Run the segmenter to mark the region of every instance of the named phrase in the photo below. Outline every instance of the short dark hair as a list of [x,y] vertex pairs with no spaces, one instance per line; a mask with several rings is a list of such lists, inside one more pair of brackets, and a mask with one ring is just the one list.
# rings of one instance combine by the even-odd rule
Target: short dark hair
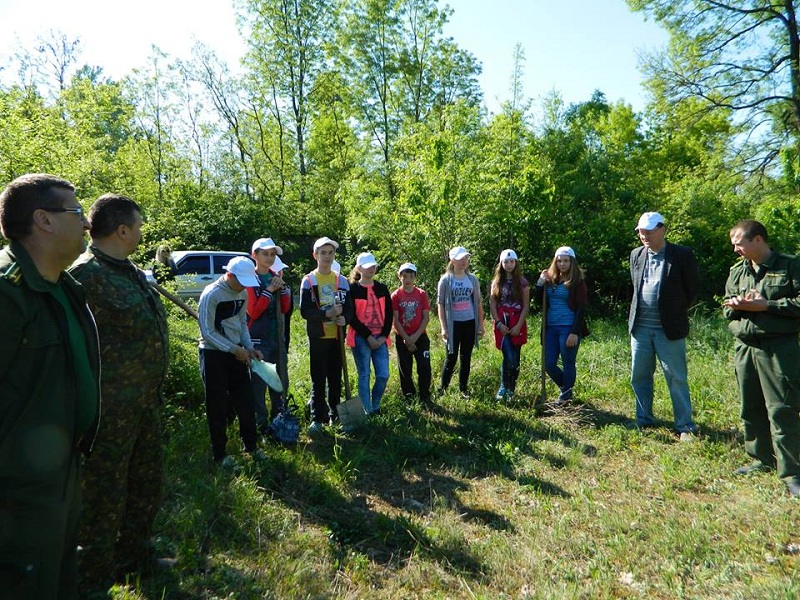
[[740,220],[730,231],[731,236],[735,231],[741,231],[746,240],[751,241],[757,236],[761,236],[764,242],[768,242],[768,234],[764,225],[758,221],[750,219]]
[[141,208],[134,200],[122,195],[109,193],[101,196],[92,204],[88,215],[91,225],[90,234],[92,238],[103,238],[112,234],[121,225],[133,226],[136,214],[141,214]]
[[5,238],[9,240],[22,240],[29,236],[32,230],[33,214],[35,210],[62,207],[62,199],[59,194],[53,192],[57,189],[75,191],[74,185],[68,181],[57,176],[46,174],[27,174],[19,177],[10,182],[0,194],[0,230]]

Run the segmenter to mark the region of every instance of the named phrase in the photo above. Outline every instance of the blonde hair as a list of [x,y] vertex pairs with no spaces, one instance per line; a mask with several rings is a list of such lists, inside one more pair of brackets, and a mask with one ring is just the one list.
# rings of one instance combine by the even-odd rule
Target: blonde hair
[[564,283],[565,287],[570,287],[583,281],[584,277],[583,271],[578,264],[577,258],[568,256],[570,260],[570,268],[566,275],[562,277],[561,271],[557,268],[557,262],[558,256],[554,256],[548,269],[552,284]]

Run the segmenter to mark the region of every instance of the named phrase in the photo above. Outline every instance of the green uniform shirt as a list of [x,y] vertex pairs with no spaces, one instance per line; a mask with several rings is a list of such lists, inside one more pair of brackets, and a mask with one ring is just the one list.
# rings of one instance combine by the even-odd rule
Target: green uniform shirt
[[756,273],[749,260],[742,259],[731,268],[726,285],[725,299],[743,295],[752,290],[758,291],[767,301],[767,312],[738,311],[724,306],[723,313],[729,321],[729,329],[734,336],[744,342],[761,340],[800,333],[800,257],[773,251]]

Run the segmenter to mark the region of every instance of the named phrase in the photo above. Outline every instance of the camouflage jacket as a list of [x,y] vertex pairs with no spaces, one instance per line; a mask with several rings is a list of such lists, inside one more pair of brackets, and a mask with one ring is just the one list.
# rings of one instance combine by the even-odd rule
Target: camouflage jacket
[[127,401],[156,405],[161,399],[160,387],[167,374],[169,357],[168,332],[165,312],[160,300],[146,281],[143,272],[129,260],[117,260],[91,245],[73,264],[69,271],[84,287],[89,305],[95,317],[99,333],[103,369],[101,379],[102,395],[106,402]]

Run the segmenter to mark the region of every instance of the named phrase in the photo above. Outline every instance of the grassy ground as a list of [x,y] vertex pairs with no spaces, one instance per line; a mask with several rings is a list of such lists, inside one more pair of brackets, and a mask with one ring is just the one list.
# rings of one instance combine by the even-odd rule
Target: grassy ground
[[[333,431],[313,441],[303,434],[296,449],[266,445],[267,461],[257,464],[241,456],[238,434],[232,430],[230,448],[244,466],[236,475],[213,468],[203,410],[197,403],[197,381],[184,382],[194,368],[193,323],[173,319],[174,341],[179,352],[166,419],[169,439],[165,499],[156,527],[159,551],[179,559],[176,568],[114,589],[116,598],[659,598],[794,599],[800,596],[800,502],[790,500],[774,473],[737,478],[730,472],[747,460],[741,448],[735,383],[730,360],[731,342],[720,320],[696,320],[689,345],[690,377],[696,420],[703,432],[698,442],[680,443],[670,429],[671,409],[662,376],[657,374],[655,415],[664,419],[663,427],[643,432],[625,429],[635,407],[629,385],[629,345],[623,323],[594,322],[592,336],[580,347],[577,405],[547,416],[535,416],[530,407],[539,390],[539,347],[533,342],[523,349],[523,372],[513,406],[494,402],[501,356],[486,337],[473,358],[470,401],[452,393],[438,399],[442,414],[430,414],[400,401],[396,373],[392,373],[383,414],[358,433],[346,436]],[[309,392],[306,343],[299,318],[295,320],[290,366],[295,397],[303,404]],[[441,365],[444,352],[437,340],[433,350],[434,370]]]

